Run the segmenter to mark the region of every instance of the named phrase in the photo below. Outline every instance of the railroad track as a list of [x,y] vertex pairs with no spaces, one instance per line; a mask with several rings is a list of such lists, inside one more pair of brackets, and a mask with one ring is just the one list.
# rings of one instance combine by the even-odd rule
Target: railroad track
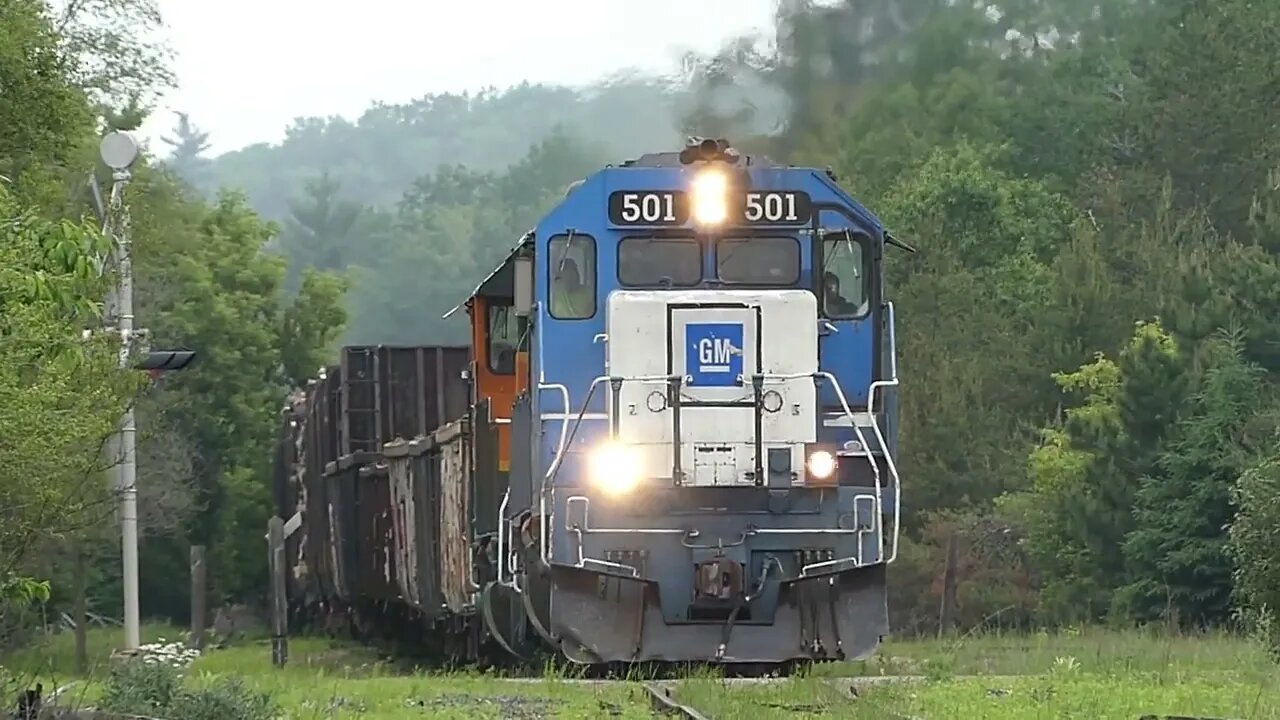
[[[681,702],[674,692],[680,681],[672,680],[649,680],[640,683],[655,713],[691,720],[714,720],[711,716],[687,703]],[[857,699],[859,687],[926,680],[924,676],[897,675],[893,676],[868,676],[834,677],[822,679],[829,685],[850,693],[850,699]],[[757,678],[720,678],[717,683],[728,686],[760,686],[786,682],[790,678],[761,677]],[[1226,718],[1179,715],[1142,714],[1134,720],[1231,720]],[[820,712],[829,709],[822,705],[786,706],[763,703],[768,706],[784,709],[791,712],[808,711]],[[574,684],[595,685],[619,682],[618,680],[596,679],[567,679],[559,681]],[[979,678],[994,682],[1010,679],[1015,676],[975,676],[959,676],[968,679]],[[889,720],[921,720],[904,716],[888,715]],[[536,681],[531,679],[512,679],[518,682]]]
[[711,720],[692,707],[677,701],[672,695],[670,687],[651,682],[647,682],[642,685],[649,697],[653,709],[663,714],[676,715],[691,720]]

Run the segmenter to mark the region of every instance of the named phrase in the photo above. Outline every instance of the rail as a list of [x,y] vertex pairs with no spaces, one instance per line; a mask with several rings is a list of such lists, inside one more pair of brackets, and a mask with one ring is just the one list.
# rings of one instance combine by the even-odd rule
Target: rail
[[654,683],[649,682],[642,684],[649,697],[653,709],[663,714],[674,714],[689,720],[709,720],[707,717],[689,705],[678,702],[671,694],[669,688],[662,687]]

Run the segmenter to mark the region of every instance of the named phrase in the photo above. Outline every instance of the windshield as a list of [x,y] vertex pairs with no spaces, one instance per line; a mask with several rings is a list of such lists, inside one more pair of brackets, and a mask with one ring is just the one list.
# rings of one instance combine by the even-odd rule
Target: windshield
[[689,238],[626,237],[619,244],[618,277],[621,285],[633,287],[656,286],[670,286],[693,287],[700,282],[702,275],[701,247],[697,241]]
[[861,235],[842,232],[833,239],[823,240],[823,273],[822,304],[825,316],[835,318],[850,318],[865,315],[869,308],[869,290],[867,282],[867,258],[865,238]]
[[796,284],[800,277],[800,244],[793,237],[749,237],[745,238],[723,238],[716,243],[717,278],[727,283],[778,286],[788,286]]

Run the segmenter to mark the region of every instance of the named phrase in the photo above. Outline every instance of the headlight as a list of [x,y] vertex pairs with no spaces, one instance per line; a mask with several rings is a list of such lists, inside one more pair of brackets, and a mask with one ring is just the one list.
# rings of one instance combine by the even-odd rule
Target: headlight
[[835,456],[828,451],[821,450],[813,452],[809,457],[807,464],[810,474],[815,478],[820,480],[829,478],[834,472],[837,466],[837,462]]
[[705,170],[695,177],[692,184],[692,214],[696,223],[704,225],[719,225],[727,219],[727,198],[728,182],[724,173],[716,170]]
[[598,487],[613,495],[621,495],[630,492],[639,482],[642,472],[639,455],[634,448],[617,442],[607,441],[591,451],[589,455],[589,467],[590,481]]

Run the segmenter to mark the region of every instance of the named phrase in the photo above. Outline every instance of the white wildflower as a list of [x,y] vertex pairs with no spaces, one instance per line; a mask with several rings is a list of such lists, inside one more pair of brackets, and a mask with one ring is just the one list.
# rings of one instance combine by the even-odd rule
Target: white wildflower
[[193,648],[189,648],[180,642],[167,642],[163,637],[156,642],[142,645],[138,649],[139,656],[148,664],[157,664],[162,663],[180,670],[186,668],[200,656],[200,652]]

